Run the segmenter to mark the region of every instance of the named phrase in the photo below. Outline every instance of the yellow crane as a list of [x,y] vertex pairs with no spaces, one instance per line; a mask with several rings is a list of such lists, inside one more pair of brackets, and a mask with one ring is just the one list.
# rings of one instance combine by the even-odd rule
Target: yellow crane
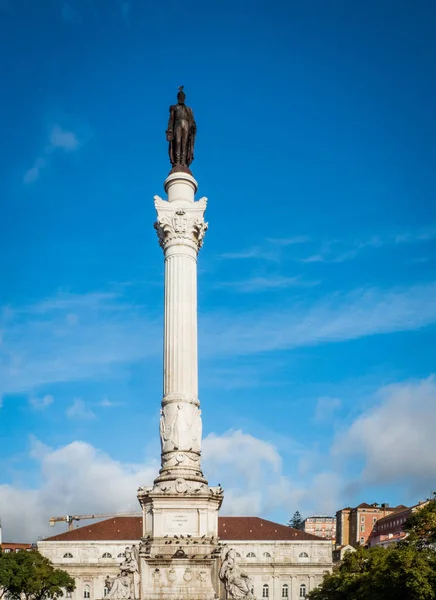
[[50,517],[49,522],[50,526],[54,526],[58,522],[66,522],[68,525],[68,530],[72,531],[74,527],[74,522],[86,519],[90,519],[109,518],[114,517],[135,516],[139,517],[142,516],[142,513],[136,512],[126,512],[124,513],[111,513],[99,514],[77,515],[70,515]]

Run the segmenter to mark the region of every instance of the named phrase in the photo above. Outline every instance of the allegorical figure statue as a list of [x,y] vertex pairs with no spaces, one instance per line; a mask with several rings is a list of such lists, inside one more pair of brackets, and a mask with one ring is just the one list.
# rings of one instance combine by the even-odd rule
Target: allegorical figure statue
[[169,143],[169,153],[170,161],[173,167],[180,166],[189,167],[194,158],[194,147],[196,131],[196,125],[192,109],[185,105],[185,100],[186,96],[183,90],[183,86],[181,86],[177,95],[178,104],[170,106],[170,116],[168,126],[166,133],[166,138]]
[[127,547],[125,550],[125,559],[120,566],[120,573],[114,578],[107,576],[105,580],[105,585],[108,591],[105,597],[108,600],[139,600],[140,594],[139,558],[137,546],[132,546],[132,548]]
[[236,564],[235,556],[235,552],[233,549],[229,549],[226,554],[222,563],[219,574],[220,579],[223,581],[227,594],[227,598],[230,600],[240,600],[244,599],[249,600],[255,600],[252,591],[252,583],[248,575],[239,569]]

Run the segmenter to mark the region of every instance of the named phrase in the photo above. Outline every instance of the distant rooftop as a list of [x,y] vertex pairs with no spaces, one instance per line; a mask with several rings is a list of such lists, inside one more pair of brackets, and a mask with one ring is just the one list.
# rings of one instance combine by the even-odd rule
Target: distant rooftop
[[[321,541],[326,541],[322,538],[290,527],[257,517],[223,517],[218,518],[218,535],[221,540],[255,540],[262,541],[266,540]],[[116,541],[139,540],[142,536],[142,517],[127,516],[125,517],[115,517],[87,525],[46,538],[41,541]]]

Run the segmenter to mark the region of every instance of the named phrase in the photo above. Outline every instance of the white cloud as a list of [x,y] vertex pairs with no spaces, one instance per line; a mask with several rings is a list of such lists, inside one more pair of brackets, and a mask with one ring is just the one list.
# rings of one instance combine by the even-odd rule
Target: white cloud
[[355,420],[347,431],[340,434],[333,448],[333,456],[345,461],[356,456],[363,460],[364,467],[358,477],[362,485],[382,485],[399,484],[411,494],[427,495],[433,489],[436,470],[436,383],[434,375],[426,379],[387,386],[380,389],[376,396],[376,403]]
[[58,148],[68,152],[75,150],[79,147],[79,141],[75,133],[71,131],[64,130],[59,126],[53,126],[50,136],[50,146],[54,149]]
[[46,166],[46,161],[40,157],[36,161],[33,167],[28,170],[25,174],[23,178],[24,183],[27,184],[33,183],[35,181],[39,178],[41,170]]
[[104,407],[111,407],[118,406],[122,403],[118,402],[114,402],[110,400],[106,397],[104,397],[99,404],[99,406]]
[[42,397],[31,397],[30,396],[29,401],[33,408],[37,409],[38,410],[42,410],[46,408],[52,404],[54,400],[53,396],[51,395],[45,395]]
[[[136,498],[136,491],[139,485],[151,484],[158,471],[158,465],[153,461],[143,465],[122,463],[84,442],[76,441],[58,449],[49,448],[34,440],[31,456],[37,463],[37,468],[40,478],[39,488],[31,489],[10,485],[0,485],[0,502],[5,539],[29,541],[34,541],[40,536],[53,535],[56,530],[50,529],[48,524],[49,517],[68,514],[106,513],[141,510]],[[63,530],[61,525],[57,530]]]
[[[158,460],[150,458],[143,464],[121,463],[87,443],[76,441],[57,449],[49,448],[37,439],[33,439],[29,457],[36,462],[36,469],[32,469],[32,478],[39,474],[39,486],[31,489],[10,485],[0,485],[0,503],[5,535],[9,539],[34,541],[37,537],[54,534],[48,527],[48,517],[57,515],[120,512],[140,509],[135,496],[139,485],[150,485],[159,472]],[[281,509],[287,512],[294,506],[305,506],[309,509],[313,509],[320,498],[313,496],[310,485],[299,487],[282,473],[283,461],[276,447],[269,442],[240,431],[229,431],[221,435],[211,434],[203,440],[203,470],[211,485],[221,483],[225,490],[225,499],[221,514],[270,516],[273,511]],[[27,482],[28,477],[22,472],[20,479]],[[319,505],[326,506],[324,500]],[[330,478],[328,484],[335,480]]]
[[[220,483],[225,488],[224,501],[221,514],[228,515],[238,515],[269,516],[276,511],[288,513],[290,506],[305,506],[309,511],[319,505],[319,499],[311,494],[311,483],[292,480],[283,473],[283,460],[276,446],[271,442],[257,438],[240,430],[231,430],[220,435],[210,434],[203,440],[202,450],[204,471],[209,481]],[[321,503],[324,508],[327,503]],[[302,448],[302,453],[307,450]]]
[[341,406],[341,400],[338,398],[324,396],[318,398],[316,407],[315,412],[315,421],[323,421],[331,418],[335,410]]
[[75,398],[71,406],[67,409],[66,413],[69,418],[74,419],[83,420],[87,420],[94,419],[95,415],[89,407],[86,404],[83,399],[79,398]]
[[26,184],[31,184],[40,178],[41,170],[47,166],[47,157],[55,151],[60,150],[67,152],[75,151],[80,147],[82,143],[75,132],[64,129],[58,125],[52,127],[49,138],[49,142],[44,151],[44,157],[39,157],[31,168],[24,173],[23,182]]

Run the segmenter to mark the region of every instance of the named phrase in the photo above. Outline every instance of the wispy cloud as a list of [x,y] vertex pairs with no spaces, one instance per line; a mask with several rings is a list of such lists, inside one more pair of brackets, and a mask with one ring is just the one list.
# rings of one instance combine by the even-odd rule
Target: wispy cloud
[[49,136],[49,143],[45,146],[44,155],[37,158],[31,168],[26,171],[23,177],[23,182],[28,185],[38,180],[43,169],[47,167],[48,163],[48,157],[54,152],[60,150],[64,152],[71,152],[76,150],[80,147],[84,140],[80,141],[77,134],[72,131],[66,130],[55,124],[52,129]]
[[257,259],[271,261],[278,261],[279,257],[278,253],[272,249],[267,249],[259,247],[252,247],[250,248],[242,249],[239,251],[223,253],[218,256],[218,258],[225,259],[234,260]]
[[26,172],[23,178],[24,183],[27,184],[33,183],[35,181],[39,178],[41,170],[47,165],[45,159],[39,158],[35,162],[33,166]]
[[315,411],[315,421],[321,422],[330,419],[333,415],[336,410],[341,407],[342,402],[339,398],[324,396],[319,398],[318,398]]
[[87,420],[94,419],[96,416],[92,410],[88,407],[84,400],[80,398],[76,398],[66,412],[67,416],[72,419]]
[[[23,392],[35,393],[39,386],[61,382],[114,377],[136,361],[160,356],[162,340],[161,317],[153,318],[142,306],[130,304],[122,295],[112,293],[92,293],[83,295],[61,294],[31,306],[7,308],[0,318],[0,328],[3,332],[3,342],[0,346],[0,394]],[[281,305],[274,310],[270,304],[264,308],[262,304],[250,311],[242,310],[239,306],[231,307],[224,311],[204,313],[199,315],[200,353],[203,358],[218,357],[249,356],[254,354],[344,341],[373,335],[418,329],[436,322],[436,282],[425,285],[395,289],[357,289],[348,293],[335,293],[317,300]],[[76,315],[72,323],[68,316],[72,314]]]
[[367,238],[352,240],[340,239],[322,242],[320,250],[298,260],[303,263],[329,262],[334,263],[339,263],[354,259],[362,250],[370,248],[380,248],[386,246],[394,246],[404,244],[410,244],[428,241],[436,239],[436,226],[420,230],[382,235],[371,236]]
[[299,277],[267,276],[263,277],[259,276],[244,280],[227,281],[229,282],[222,281],[216,284],[216,287],[226,288],[232,288],[238,291],[247,293],[252,292],[261,292],[270,290],[285,289],[291,287],[309,287],[320,284],[316,281],[311,282],[303,280]]
[[[98,377],[117,377],[117,367],[122,370],[124,365],[149,356],[158,356],[161,344],[160,319],[155,320],[140,312],[139,305],[132,306],[121,296],[115,293],[92,293],[80,295],[62,293],[32,305],[4,309],[0,316],[0,328],[3,332],[3,342],[0,346],[0,393],[32,392],[40,386],[50,383],[81,380]],[[144,345],[144,339],[148,339],[152,342]]]
[[58,126],[54,126],[52,130],[50,136],[50,141],[49,150],[58,148],[68,152],[75,150],[79,147],[79,141],[76,134],[73,132],[64,130]]
[[306,243],[312,239],[308,236],[304,235],[298,235],[300,236],[295,236],[287,238],[267,238],[268,242],[274,245],[283,246],[287,246]]
[[114,407],[116,406],[120,406],[123,404],[120,402],[115,402],[110,400],[106,397],[104,397],[99,404],[99,406],[106,408]]
[[52,404],[54,400],[53,396],[51,395],[45,395],[42,397],[33,397],[33,396],[29,398],[29,402],[34,409],[38,410],[42,410],[46,408]]
[[369,289],[360,289],[344,294],[334,294],[310,304],[297,304],[275,310],[258,310],[230,315],[224,313],[217,315],[203,317],[200,322],[202,331],[208,332],[200,338],[201,352],[207,355],[243,355],[269,351],[290,349],[298,347],[344,341],[379,334],[417,329],[436,322],[436,304],[434,300],[436,292],[436,283],[402,289],[385,290],[377,288]]

